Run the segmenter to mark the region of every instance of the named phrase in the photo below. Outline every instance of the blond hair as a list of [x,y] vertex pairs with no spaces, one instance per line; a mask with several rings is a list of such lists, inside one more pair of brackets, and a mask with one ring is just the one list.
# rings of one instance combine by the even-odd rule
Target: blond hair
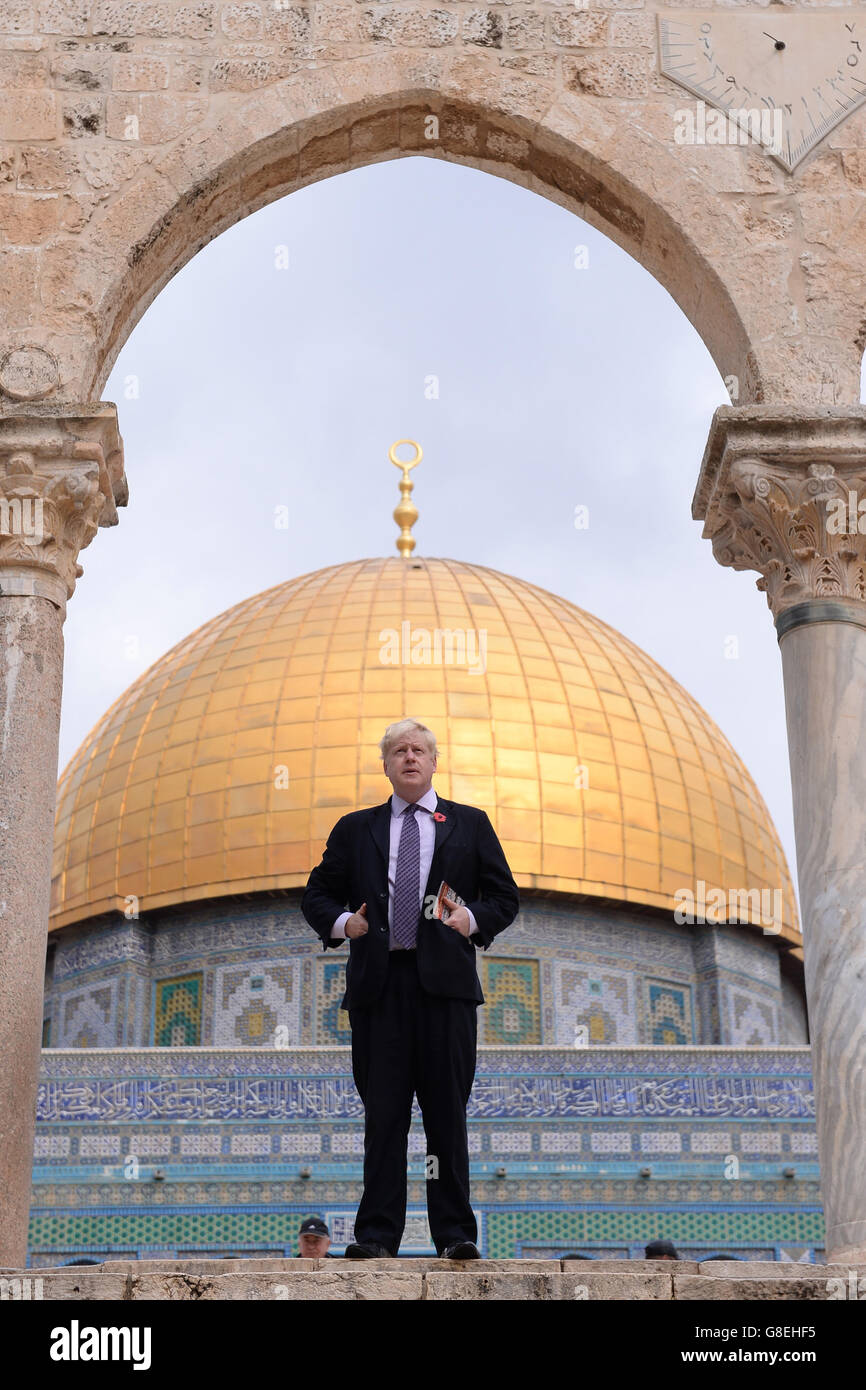
[[380,754],[384,762],[396,742],[406,734],[416,731],[422,734],[427,745],[428,753],[434,758],[438,758],[438,750],[435,736],[429,728],[419,721],[411,718],[405,718],[388,726],[379,744]]

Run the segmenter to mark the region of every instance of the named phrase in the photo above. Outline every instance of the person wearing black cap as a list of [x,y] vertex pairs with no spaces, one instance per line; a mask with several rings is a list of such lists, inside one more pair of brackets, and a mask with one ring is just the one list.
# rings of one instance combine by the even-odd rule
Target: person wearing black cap
[[674,1245],[671,1241],[662,1239],[657,1239],[648,1243],[645,1250],[645,1259],[651,1259],[678,1260],[679,1258],[677,1251]]
[[299,1232],[299,1247],[298,1257],[309,1258],[336,1258],[329,1252],[330,1238],[329,1228],[320,1217],[312,1217],[304,1220],[301,1224]]

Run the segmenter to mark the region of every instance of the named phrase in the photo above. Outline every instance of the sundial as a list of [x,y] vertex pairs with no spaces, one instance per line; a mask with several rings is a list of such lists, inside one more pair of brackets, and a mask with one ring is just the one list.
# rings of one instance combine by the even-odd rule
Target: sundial
[[[795,13],[772,6],[758,11],[730,10],[673,11],[659,16],[660,72],[751,132],[790,173],[828,133],[866,100],[866,11],[835,9]],[[755,133],[759,126],[750,113],[774,112],[779,147]]]

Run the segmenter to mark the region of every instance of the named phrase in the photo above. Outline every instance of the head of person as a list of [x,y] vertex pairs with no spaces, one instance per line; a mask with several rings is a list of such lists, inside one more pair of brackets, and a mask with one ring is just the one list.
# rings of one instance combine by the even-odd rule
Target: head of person
[[329,1229],[323,1220],[317,1217],[311,1217],[302,1222],[299,1232],[299,1254],[306,1258],[320,1258],[325,1256],[331,1243]]
[[676,1261],[679,1257],[676,1249],[673,1243],[668,1240],[658,1239],[647,1244],[645,1251],[645,1255],[646,1259],[672,1260]]
[[430,729],[415,719],[407,718],[388,726],[379,745],[385,774],[396,793],[409,803],[417,802],[430,788],[437,763],[438,752],[435,737]]

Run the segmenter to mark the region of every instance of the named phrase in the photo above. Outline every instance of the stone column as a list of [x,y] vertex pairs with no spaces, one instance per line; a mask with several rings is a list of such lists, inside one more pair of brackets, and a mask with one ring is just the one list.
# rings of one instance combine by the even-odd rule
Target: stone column
[[82,571],[76,556],[93,538],[99,525],[117,524],[117,504],[127,501],[115,407],[99,404],[68,409],[7,406],[0,411],[0,1266],[23,1267],[26,1258],[37,1084],[40,1058],[42,1006],[56,792],[65,606]]
[[692,509],[721,564],[760,572],[757,587],[766,593],[781,649],[792,782],[806,982],[828,1261],[866,1262],[866,491],[866,409],[834,407],[797,410],[754,406],[718,409],[713,421]]

